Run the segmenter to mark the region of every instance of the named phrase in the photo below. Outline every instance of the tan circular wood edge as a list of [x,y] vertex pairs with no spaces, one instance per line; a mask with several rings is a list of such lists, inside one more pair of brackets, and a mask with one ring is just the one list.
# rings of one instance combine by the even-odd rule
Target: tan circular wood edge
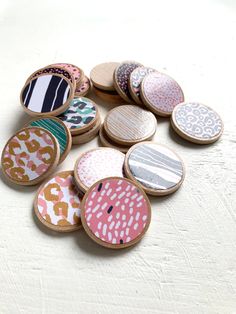
[[124,146],[113,141],[108,137],[106,133],[103,125],[102,125],[99,132],[99,137],[102,144],[103,145],[106,147],[108,147],[112,148],[117,149],[122,152],[125,153],[129,150],[129,146]]
[[105,62],[107,63],[102,63],[97,65],[91,70],[90,74],[90,78],[94,86],[102,90],[109,91],[115,91],[113,80],[113,74],[116,68],[119,64],[118,62]]
[[73,135],[72,138],[72,144],[74,145],[83,144],[88,142],[94,139],[97,135],[100,129],[101,125],[101,118],[98,116],[96,123],[90,130],[78,135]]

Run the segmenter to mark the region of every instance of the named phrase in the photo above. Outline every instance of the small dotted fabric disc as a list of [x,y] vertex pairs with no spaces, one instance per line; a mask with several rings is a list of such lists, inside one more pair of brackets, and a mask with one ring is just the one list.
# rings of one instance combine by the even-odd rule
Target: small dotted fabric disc
[[115,90],[113,82],[113,75],[116,68],[119,64],[120,63],[114,62],[110,62],[106,63],[103,63],[98,65],[93,68],[90,74],[91,82],[92,80],[93,85],[100,89],[109,91],[113,91]]
[[120,144],[129,146],[136,143],[152,138],[156,131],[157,123],[155,116],[150,112],[134,105],[124,105],[115,108],[109,111],[104,121],[104,127],[107,134],[111,139]]
[[129,178],[138,182],[147,193],[153,195],[167,195],[177,190],[184,180],[185,172],[183,163],[179,156],[171,150],[163,145],[151,142],[143,142],[145,143],[140,143],[131,147],[126,156],[125,163],[125,173]]
[[116,176],[123,177],[123,168],[125,155],[119,151],[111,148],[97,148],[88,151],[84,153],[78,158],[76,162],[74,171],[77,184],[80,189],[85,192],[97,181],[103,178],[112,176]]
[[59,162],[61,163],[66,157],[71,149],[72,141],[71,135],[69,130],[63,122],[59,119],[55,117],[45,117],[41,118],[34,118],[36,119],[30,121],[26,126],[39,127],[40,127],[47,130],[53,134],[58,141],[60,148],[60,158]]
[[157,72],[153,72],[145,76],[141,84],[141,97],[144,104],[152,111],[157,114],[161,116],[170,116],[175,106],[180,103],[184,101],[184,97],[183,92],[181,88],[175,80],[169,76],[165,74]]
[[132,102],[132,98],[129,92],[128,83],[130,75],[135,68],[143,66],[139,63],[131,61],[126,61],[128,62],[124,62],[119,65],[114,72],[113,81],[114,79],[114,86],[116,90],[120,95],[122,98],[128,102]]
[[17,184],[22,185],[33,185],[38,183],[50,175],[57,165],[59,161],[60,153],[59,145],[55,137],[48,131],[44,129],[35,127],[28,127],[30,128],[25,128],[19,131],[12,137],[8,141],[2,153],[2,158],[1,160],[3,173],[7,176],[8,179]]
[[220,117],[214,110],[207,106],[199,103],[193,102],[188,102],[177,105],[172,113],[171,122],[172,126],[177,133],[183,138],[192,142],[200,144],[207,144],[212,143],[219,139],[223,132],[223,123]]
[[146,67],[139,67],[132,71],[132,72],[130,75],[128,87],[131,95],[133,99],[136,103],[141,105],[142,103],[141,97],[140,94],[141,83],[145,76],[149,74],[150,73],[155,72],[156,70]]
[[103,246],[114,249],[121,249],[135,244],[143,237],[149,226],[151,218],[151,210],[149,201],[146,195],[140,187],[136,183],[124,178],[113,177],[111,178],[106,178],[95,183],[86,194],[82,202],[81,217],[83,226],[86,232],[94,241]]
[[78,229],[82,226],[80,218],[81,214],[80,210],[81,206],[82,195],[75,184],[74,178],[73,171],[65,171],[56,174],[40,187],[36,196],[34,203],[34,207],[35,213],[39,220],[47,227],[55,231],[64,232],[68,232],[73,231]]
[[76,97],[85,96],[89,93],[91,86],[90,79],[86,76],[85,75],[81,83],[79,84],[77,84],[75,91],[75,95]]
[[121,144],[119,144],[113,141],[108,137],[106,133],[103,125],[102,125],[99,132],[99,137],[101,142],[103,146],[112,148],[117,149],[122,152],[125,153],[129,150],[129,146],[125,146]]
[[59,117],[65,124],[70,130],[70,131],[72,135],[79,134],[83,133],[92,128],[95,124],[99,114],[98,109],[95,103],[91,100],[87,98],[83,97],[78,97],[80,98],[75,98],[71,101],[68,109],[60,116]]
[[32,79],[42,75],[49,74],[57,74],[62,76],[69,80],[75,88],[76,83],[74,78],[72,74],[67,70],[59,66],[55,66],[51,65],[40,69],[36,71],[31,75],[27,81],[32,80]]
[[84,74],[83,70],[76,66],[72,64],[66,63],[58,63],[56,64],[51,65],[53,66],[57,66],[61,67],[65,69],[74,77],[75,81],[76,84],[80,84],[81,82],[84,78]]
[[50,115],[55,116],[65,111],[69,105],[70,101],[73,99],[74,93],[74,88],[72,85],[72,83],[63,76],[56,74],[43,74],[34,78],[33,78],[26,83],[22,90],[20,99],[23,107],[26,112],[31,115]]
[[96,123],[93,127],[93,128],[81,134],[72,136],[72,144],[74,145],[83,144],[88,142],[94,139],[97,135],[100,129],[101,125],[101,121],[100,117],[99,117],[96,122]]

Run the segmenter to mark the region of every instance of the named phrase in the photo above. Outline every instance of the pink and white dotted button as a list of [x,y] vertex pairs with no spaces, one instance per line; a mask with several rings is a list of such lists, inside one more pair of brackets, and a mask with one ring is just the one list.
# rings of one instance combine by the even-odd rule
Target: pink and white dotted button
[[147,75],[143,80],[141,86],[140,94],[144,104],[152,111],[158,115],[163,116],[170,116],[175,106],[180,103],[184,101],[184,95],[182,90],[178,83],[174,79],[167,75],[162,73],[154,72]]
[[81,218],[83,226],[86,232],[94,241],[103,246],[116,249],[123,248],[133,245],[141,239],[147,230],[149,226],[151,218],[151,209],[149,201],[144,191],[135,183],[129,179],[117,177],[108,177],[97,182],[88,190],[83,199],[81,207]]

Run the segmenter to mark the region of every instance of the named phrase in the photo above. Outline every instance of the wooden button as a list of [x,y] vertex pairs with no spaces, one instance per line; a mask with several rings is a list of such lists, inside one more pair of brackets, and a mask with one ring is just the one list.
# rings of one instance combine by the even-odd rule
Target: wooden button
[[171,122],[172,126],[177,133],[183,138],[191,142],[199,144],[207,144],[212,143],[219,139],[223,132],[223,123],[220,117],[214,110],[207,106],[199,103],[193,102],[188,102],[177,105],[172,113]]
[[134,105],[124,105],[115,108],[109,111],[104,121],[104,127],[107,134],[111,139],[120,144],[124,145],[129,146],[136,143],[152,138],[156,131],[157,123],[155,116],[150,112]]
[[184,101],[183,91],[175,80],[169,76],[165,74],[157,72],[153,72],[145,76],[141,84],[141,98],[144,104],[152,111],[157,114],[161,116],[170,116],[175,106],[180,103]]
[[116,91],[108,91],[100,90],[97,88],[93,86],[92,90],[94,94],[104,101],[109,104],[118,104],[116,105],[126,104],[126,101],[122,98],[120,96]]
[[54,66],[58,66],[63,68],[64,69],[65,69],[74,77],[76,85],[80,84],[84,78],[84,73],[82,69],[72,64],[66,63],[58,63],[56,64],[51,65]]
[[133,99],[136,103],[141,105],[142,103],[141,96],[140,98],[140,93],[141,83],[145,76],[149,74],[150,73],[155,72],[156,70],[146,67],[138,67],[131,72],[130,77],[128,83],[129,92]]
[[81,209],[81,218],[84,229],[91,239],[102,246],[114,249],[119,249],[131,246],[139,242],[146,232],[149,226],[151,218],[151,208],[148,198],[139,185],[125,178],[113,177],[100,180],[93,185],[86,194],[82,202]]
[[59,161],[60,155],[60,150],[58,142],[51,132],[41,128],[35,127],[28,127],[30,128],[25,128],[19,131],[9,139],[3,150],[1,160],[3,173],[5,174],[8,179],[17,184],[22,185],[33,185],[38,183],[46,178],[53,172]]
[[123,177],[123,167],[125,155],[119,151],[111,148],[97,148],[88,151],[84,153],[78,158],[76,162],[74,171],[77,184],[80,189],[85,192],[97,181],[103,178],[111,176],[116,176]]
[[94,139],[97,135],[100,129],[101,125],[101,120],[99,116],[98,118],[95,125],[90,130],[85,132],[81,134],[72,136],[72,144],[74,145],[83,144],[88,142]]
[[60,158],[59,163],[61,163],[66,157],[71,149],[72,141],[71,135],[69,130],[63,122],[59,119],[55,117],[45,117],[41,118],[36,118],[30,121],[25,127],[31,126],[40,127],[47,130],[53,134],[57,140],[59,144],[60,148]]
[[75,96],[78,97],[86,96],[89,92],[91,87],[90,79],[86,76],[85,75],[81,83],[76,86],[75,92]]
[[103,125],[102,125],[99,132],[99,137],[101,142],[103,146],[112,148],[117,149],[122,152],[125,153],[129,150],[129,146],[125,146],[121,144],[119,144],[113,141],[108,137],[106,133]]
[[26,112],[30,115],[50,115],[54,116],[58,115],[63,112],[68,108],[70,102],[74,96],[74,87],[70,80],[61,75],[57,74],[42,74],[32,79],[28,80],[22,90],[20,98],[22,106]]
[[80,208],[82,199],[82,195],[75,184],[74,179],[73,171],[65,171],[56,174],[50,178],[47,182],[42,184],[37,193],[34,203],[34,207],[35,213],[39,220],[47,227],[55,231],[64,232],[68,232],[76,230],[81,228]]
[[132,102],[133,101],[131,96],[129,92],[128,86],[128,82],[130,75],[134,69],[136,69],[138,67],[143,66],[139,63],[131,61],[127,61],[122,63],[115,69],[113,78],[114,84],[114,86],[116,90],[120,95],[122,98],[128,102]]
[[71,101],[68,109],[61,115],[59,117],[65,124],[70,130],[71,134],[73,135],[77,135],[85,132],[92,128],[95,125],[99,115],[97,105],[91,100],[87,98],[83,97],[78,97],[80,98],[75,98]]
[[183,162],[177,154],[165,146],[152,142],[144,142],[132,146],[126,155],[125,164],[125,174],[131,179],[139,183],[146,192],[147,193],[153,195],[166,195],[172,193],[178,189],[184,180],[185,172]]
[[91,82],[92,80],[93,85],[100,89],[104,90],[113,91],[115,90],[113,82],[113,75],[116,68],[119,64],[120,63],[114,62],[110,62],[106,63],[103,63],[98,65],[93,68],[90,74]]

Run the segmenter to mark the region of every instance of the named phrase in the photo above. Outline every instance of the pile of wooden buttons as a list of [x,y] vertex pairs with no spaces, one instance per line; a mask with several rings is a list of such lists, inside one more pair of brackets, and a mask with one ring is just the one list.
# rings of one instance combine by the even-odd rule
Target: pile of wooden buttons
[[[93,68],[90,75],[94,90],[102,99],[124,101],[109,111],[102,125],[97,103],[85,97],[91,88],[90,80],[78,66],[64,63],[57,63],[38,70],[27,79],[20,96],[21,103],[26,113],[34,117],[9,139],[2,152],[2,171],[9,180],[19,185],[34,185],[46,179],[39,188],[34,203],[34,211],[39,220],[50,229],[61,232],[70,232],[83,227],[89,237],[100,245],[111,248],[125,248],[138,242],[148,229],[151,219],[151,206],[146,194],[157,196],[167,195],[176,191],[184,181],[185,169],[182,159],[168,147],[151,141],[157,129],[157,120],[155,115],[170,117],[172,127],[181,137],[194,143],[203,144],[211,143],[219,139],[223,131],[223,122],[214,110],[202,104],[194,102],[184,102],[184,95],[178,83],[169,76],[151,68],[142,66],[139,62],[128,61],[120,63],[114,62],[100,64]],[[72,170],[52,174],[58,164],[66,158],[73,144],[82,144],[94,138],[98,133],[103,147],[95,148],[79,155]]]

